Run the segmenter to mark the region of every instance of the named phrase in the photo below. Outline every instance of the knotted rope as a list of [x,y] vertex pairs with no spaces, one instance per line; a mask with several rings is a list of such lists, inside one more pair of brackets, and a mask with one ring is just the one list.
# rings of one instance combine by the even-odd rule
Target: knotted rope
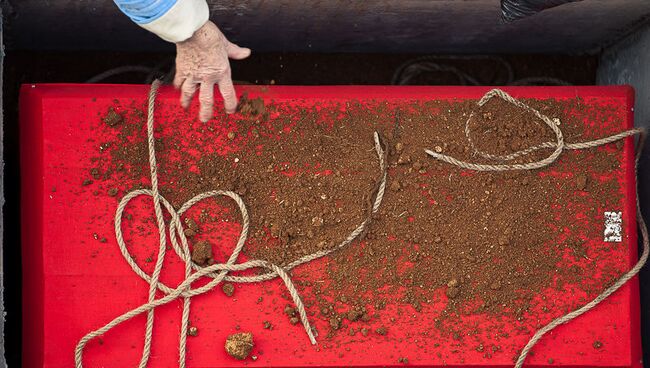
[[[424,151],[434,158],[465,169],[481,171],[532,170],[547,166],[555,162],[562,152],[566,149],[576,150],[596,147],[606,144],[631,136],[639,134],[635,160],[635,178],[639,161],[646,136],[645,130],[637,128],[628,130],[596,140],[567,144],[559,127],[559,121],[554,121],[533,108],[514,98],[502,90],[494,89],[484,95],[479,101],[478,106],[482,106],[494,97],[498,97],[516,106],[534,114],[538,118],[545,122],[548,127],[553,131],[556,137],[556,141],[548,142],[506,155],[495,155],[483,152],[477,149],[471,138],[470,121],[474,115],[473,111],[466,121],[465,130],[466,136],[475,153],[486,159],[500,161],[507,161],[524,156],[541,149],[554,149],[550,155],[538,161],[521,164],[479,164],[462,161],[446,155],[427,150]],[[635,276],[646,262],[650,249],[648,237],[648,231],[640,209],[637,184],[636,204],[638,225],[641,231],[643,247],[642,253],[637,263],[611,286],[585,305],[555,319],[537,331],[530,339],[519,355],[515,367],[520,368],[534,345],[547,333],[562,324],[566,323],[592,309]]]
[[[186,344],[191,298],[208,292],[223,281],[238,283],[252,283],[265,281],[280,277],[284,283],[294,302],[305,330],[312,344],[316,344],[316,333],[312,328],[307,317],[304,305],[287,271],[300,265],[328,255],[348,245],[367,229],[373,214],[377,212],[382,201],[387,179],[387,168],[385,162],[385,154],[381,146],[378,133],[374,132],[374,142],[381,173],[376,190],[372,207],[364,221],[344,240],[334,247],[304,256],[289,264],[282,267],[263,260],[253,260],[242,263],[235,263],[247,240],[249,228],[249,217],[245,204],[239,195],[231,191],[214,190],[200,194],[187,201],[178,211],[159,193],[156,157],[154,143],[154,113],[155,99],[161,81],[155,80],[151,86],[148,102],[147,136],[148,140],[150,174],[152,188],[132,191],[123,197],[117,208],[114,221],[116,238],[122,255],[134,272],[150,285],[148,299],[146,303],[119,316],[102,327],[87,334],[78,343],[75,349],[75,368],[83,368],[83,352],[86,345],[90,340],[102,335],[119,324],[146,312],[147,316],[143,351],[138,368],[146,367],[150,355],[153,331],[154,309],[180,298],[184,299],[179,342],[179,367],[185,368]],[[242,217],[242,229],[238,240],[227,262],[201,267],[191,260],[187,239],[184,234],[181,216],[199,202],[209,198],[220,196],[230,197],[237,205]],[[154,270],[150,275],[140,268],[129,252],[122,233],[121,225],[124,209],[132,199],[143,195],[152,197],[159,233],[159,247]],[[171,215],[168,231],[173,249],[185,265],[184,280],[175,288],[171,288],[159,280],[167,247],[166,228],[162,207]],[[266,273],[255,276],[233,276],[228,273],[242,271],[256,268],[267,269]],[[213,279],[205,285],[192,290],[191,284],[204,276]],[[157,289],[166,295],[156,299]]]

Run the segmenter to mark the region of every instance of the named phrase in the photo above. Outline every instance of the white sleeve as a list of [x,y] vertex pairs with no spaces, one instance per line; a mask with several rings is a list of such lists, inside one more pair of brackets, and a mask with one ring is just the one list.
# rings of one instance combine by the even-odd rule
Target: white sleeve
[[154,33],[164,40],[175,43],[181,42],[188,39],[201,27],[209,20],[209,9],[206,0],[178,0],[165,14],[150,22],[138,25]]

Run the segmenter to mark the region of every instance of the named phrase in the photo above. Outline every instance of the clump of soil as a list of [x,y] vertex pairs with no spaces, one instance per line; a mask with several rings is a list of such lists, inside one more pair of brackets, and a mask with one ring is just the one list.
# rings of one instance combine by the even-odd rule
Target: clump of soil
[[111,127],[115,127],[123,122],[123,118],[121,114],[117,113],[111,106],[103,120],[105,124]]
[[599,349],[602,348],[603,344],[599,341],[597,340],[592,343],[594,344],[592,344],[595,349]]
[[207,241],[203,240],[204,241],[199,241],[194,244],[192,250],[191,254],[191,258],[193,262],[200,266],[204,266],[208,265],[213,258],[212,253],[212,248],[211,244]]
[[228,354],[234,358],[240,360],[246,359],[252,350],[254,346],[253,337],[252,333],[248,332],[244,332],[240,333],[234,334],[228,336],[225,343],[225,349]]
[[233,284],[229,283],[225,283],[222,287],[222,291],[229,297],[230,297],[234,294],[235,288]]
[[247,94],[244,94],[240,100],[238,107],[238,111],[243,114],[248,115],[256,116],[261,115],[264,121],[268,119],[268,113],[265,106],[262,98],[258,97],[253,99],[249,98]]
[[586,175],[582,174],[581,174],[576,177],[576,186],[578,190],[585,190],[587,186],[588,180]]

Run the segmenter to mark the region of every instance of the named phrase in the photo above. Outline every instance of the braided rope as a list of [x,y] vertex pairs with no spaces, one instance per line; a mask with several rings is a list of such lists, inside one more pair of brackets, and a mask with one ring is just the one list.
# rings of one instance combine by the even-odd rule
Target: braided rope
[[[214,190],[199,194],[186,202],[178,211],[159,193],[153,128],[155,100],[161,81],[155,80],[151,86],[148,102],[147,134],[149,151],[149,161],[152,189],[143,189],[132,191],[124,196],[117,207],[114,222],[116,239],[123,257],[137,275],[150,285],[147,302],[117,317],[102,327],[87,334],[79,341],[75,349],[75,368],[83,368],[83,351],[88,342],[124,322],[146,312],[147,318],[143,350],[138,368],[146,367],[150,356],[155,308],[183,297],[183,306],[179,344],[179,367],[185,368],[186,343],[189,320],[191,298],[208,292],[222,282],[245,283],[261,282],[279,277],[289,292],[297,309],[304,328],[312,344],[316,344],[316,333],[310,325],[303,302],[288,273],[291,269],[308,262],[328,255],[348,245],[367,229],[373,214],[377,212],[382,201],[387,179],[387,169],[384,152],[378,134],[374,132],[374,142],[381,173],[372,208],[365,220],[344,240],[335,247],[304,256],[286,266],[281,267],[264,260],[253,260],[241,263],[235,263],[247,240],[249,228],[249,217],[245,204],[239,195],[231,191]],[[196,204],[206,199],[221,196],[228,197],[236,203],[242,216],[242,228],[237,242],[228,260],[224,263],[201,267],[191,260],[187,239],[183,231],[181,216]],[[159,248],[154,270],[150,275],[140,268],[128,250],[121,228],[123,213],[130,201],[139,196],[150,196],[153,200],[159,235]],[[185,278],[176,288],[171,288],[159,280],[167,246],[166,226],[163,214],[163,207],[171,216],[168,229],[172,247],[178,256],[185,264]],[[255,268],[267,269],[266,273],[255,276],[233,276],[228,274]],[[193,289],[190,284],[202,277],[213,278],[206,285]],[[156,299],[157,289],[166,295]]]
[[[480,171],[532,170],[547,166],[553,163],[565,149],[577,150],[598,147],[630,136],[639,135],[635,160],[635,177],[636,177],[639,161],[646,136],[645,129],[636,128],[628,130],[606,137],[590,141],[566,144],[557,122],[499,89],[493,89],[484,95],[478,102],[478,106],[482,106],[494,97],[498,97],[533,114],[544,122],[555,134],[556,142],[548,142],[506,155],[494,155],[483,152],[476,148],[471,138],[469,123],[475,112],[470,114],[465,126],[465,134],[471,146],[476,154],[486,159],[500,161],[508,161],[542,149],[554,149],[550,155],[538,161],[521,164],[478,164],[459,160],[447,155],[425,150],[427,154],[438,160],[466,169]],[[637,189],[636,201],[637,219],[642,237],[643,250],[638,262],[612,285],[585,305],[555,319],[537,331],[530,339],[519,355],[515,367],[521,368],[527,356],[532,348],[544,335],[558,326],[568,322],[592,309],[633,278],[646,263],[650,249],[647,226],[642,216]]]

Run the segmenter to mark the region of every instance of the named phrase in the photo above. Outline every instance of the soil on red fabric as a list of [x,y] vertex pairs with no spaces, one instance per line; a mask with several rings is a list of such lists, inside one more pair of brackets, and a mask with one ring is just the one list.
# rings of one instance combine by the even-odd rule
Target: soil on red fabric
[[252,333],[246,332],[241,333],[233,334],[227,337],[225,344],[225,349],[228,354],[232,357],[238,360],[242,360],[246,359],[252,350],[254,346],[253,337]]
[[[192,160],[172,159],[187,150],[176,138],[171,140],[164,130],[185,122],[158,124],[156,146],[163,194],[177,208],[197,193],[218,189],[235,191],[243,197],[251,217],[250,240],[245,249],[246,256],[284,266],[303,256],[338,245],[369,215],[380,172],[372,135],[377,131],[387,152],[389,169],[386,195],[362,242],[357,241],[333,254],[327,264],[328,282],[299,281],[299,287],[311,289],[303,296],[315,317],[329,321],[330,334],[390,335],[389,328],[362,328],[390,304],[409,305],[418,313],[424,306],[448,299],[442,315],[452,319],[467,314],[488,313],[524,319],[536,297],[551,287],[561,291],[566,283],[576,285],[589,296],[595,296],[623,270],[614,262],[602,269],[596,267],[605,257],[585,244],[588,239],[599,239],[601,230],[584,219],[601,219],[603,209],[621,207],[620,183],[614,173],[620,173],[621,142],[585,152],[566,151],[551,168],[527,171],[495,172],[470,172],[425,156],[425,148],[471,162],[493,163],[474,155],[463,130],[471,112],[475,112],[469,124],[476,149],[491,154],[506,154],[555,139],[549,128],[530,113],[495,98],[479,109],[474,101],[434,101],[401,103],[398,108],[387,103],[352,102],[302,108],[270,103],[261,107],[256,100],[244,100],[245,117],[237,124],[228,123],[227,141],[243,147],[238,152],[200,154]],[[131,183],[125,193],[148,182],[148,160],[144,130],[145,115],[139,107],[122,116],[124,123],[109,124],[115,113],[110,109],[104,119],[115,134],[91,167],[100,179],[116,178]],[[524,101],[559,120],[567,142],[582,141],[612,133],[592,127],[586,130],[582,120],[566,111],[580,112],[593,122],[602,119],[608,112],[584,110],[581,99],[565,101]],[[200,232],[201,224],[210,218],[209,213],[185,222],[190,236]],[[199,242],[193,245],[197,260],[206,265],[213,255]],[[529,162],[545,157],[552,151],[543,149],[511,162]],[[198,133],[210,134],[215,120],[198,129]],[[234,205],[227,221],[239,221]],[[441,317],[438,329],[450,328]],[[378,115],[393,117],[389,121],[376,119]],[[94,174],[79,181],[98,179]]]

